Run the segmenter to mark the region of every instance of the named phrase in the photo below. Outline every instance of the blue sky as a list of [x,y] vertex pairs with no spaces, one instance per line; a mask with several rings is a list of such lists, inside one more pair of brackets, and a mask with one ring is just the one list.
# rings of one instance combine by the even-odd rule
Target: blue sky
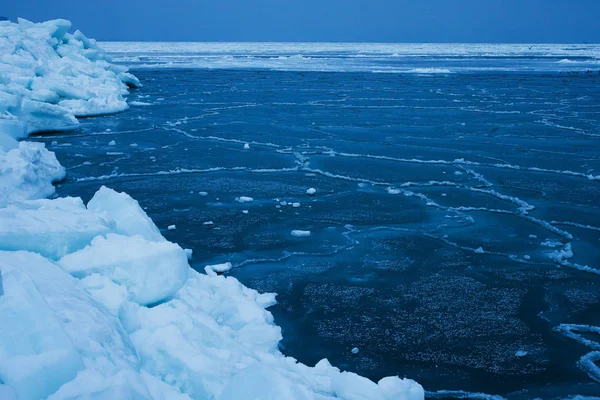
[[306,0],[59,0],[5,0],[0,8],[0,14],[12,19],[19,16],[36,21],[58,18],[68,18],[87,35],[102,40],[203,41],[346,41],[373,42],[498,42],[555,43],[600,43],[600,0]]

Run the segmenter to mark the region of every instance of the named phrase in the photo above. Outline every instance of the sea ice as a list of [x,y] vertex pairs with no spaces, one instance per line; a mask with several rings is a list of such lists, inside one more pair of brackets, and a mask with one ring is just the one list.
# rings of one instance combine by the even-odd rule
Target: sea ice
[[311,232],[306,230],[293,230],[291,233],[292,236],[299,237],[306,237],[311,235]]
[[308,189],[307,189],[306,193],[309,195],[315,195],[317,191],[315,188],[310,188]]
[[239,196],[241,197],[236,197],[235,201],[242,203],[251,202],[255,200],[251,197],[243,196]]

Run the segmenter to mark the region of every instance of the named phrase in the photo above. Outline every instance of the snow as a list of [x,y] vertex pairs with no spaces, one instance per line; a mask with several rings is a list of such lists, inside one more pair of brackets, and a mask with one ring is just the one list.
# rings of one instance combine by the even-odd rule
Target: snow
[[[35,131],[74,129],[79,125],[75,117],[123,111],[128,87],[140,84],[125,68],[110,64],[95,42],[79,32],[68,34],[71,24],[63,19],[36,24],[20,19],[17,24],[0,21],[0,398],[5,399],[170,399],[360,399],[369,400],[424,399],[423,388],[412,380],[390,377],[374,382],[352,373],[342,372],[324,359],[312,368],[280,353],[281,332],[267,308],[275,304],[275,293],[260,293],[242,285],[236,278],[219,275],[232,267],[231,263],[207,266],[203,275],[188,266],[192,253],[167,240],[134,198],[102,186],[86,205],[79,197],[44,199],[54,194],[53,183],[66,175],[53,153],[40,144],[16,141]],[[310,235],[310,231],[292,231],[300,236]],[[239,197],[237,202],[253,201],[248,197]]]
[[292,236],[299,237],[306,237],[311,235],[311,232],[306,230],[293,230],[291,233]]

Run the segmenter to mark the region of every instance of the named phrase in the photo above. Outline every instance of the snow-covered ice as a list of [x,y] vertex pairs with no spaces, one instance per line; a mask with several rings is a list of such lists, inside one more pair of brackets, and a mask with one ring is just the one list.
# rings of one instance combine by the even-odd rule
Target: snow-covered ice
[[[53,153],[39,143],[17,142],[31,132],[77,128],[76,116],[88,116],[121,111],[128,107],[124,99],[128,86],[139,86],[137,79],[124,68],[110,64],[99,47],[78,31],[69,35],[71,24],[63,19],[36,24],[20,19],[17,24],[0,21],[0,399],[69,399],[80,398],[115,399],[127,398],[146,399],[364,399],[369,400],[424,399],[423,388],[412,380],[390,377],[374,382],[352,373],[342,372],[324,360],[311,368],[281,354],[278,347],[282,332],[266,309],[276,303],[274,293],[260,294],[231,277],[217,275],[231,268],[231,263],[207,266],[205,276],[188,267],[192,252],[166,240],[134,198],[102,186],[86,205],[79,197],[44,199],[54,193],[53,183],[66,175]],[[253,201],[248,197],[239,197],[240,202]],[[292,231],[304,237],[309,231]]]

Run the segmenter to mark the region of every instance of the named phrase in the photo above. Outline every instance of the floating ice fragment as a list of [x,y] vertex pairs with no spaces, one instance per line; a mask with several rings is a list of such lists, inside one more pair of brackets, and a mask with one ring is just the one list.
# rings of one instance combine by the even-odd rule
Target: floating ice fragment
[[359,348],[355,347],[351,350],[352,354],[358,354],[359,350]]
[[537,237],[537,235],[532,234],[528,236],[530,237],[528,238],[532,239],[536,239]]
[[204,225],[214,225],[214,222],[212,221],[207,221],[202,224]]
[[176,225],[169,225],[167,229],[170,231],[176,230]]
[[245,150],[249,150],[250,149],[250,145],[247,143],[245,143],[243,147]]
[[205,271],[207,275],[211,276],[215,276],[219,273],[223,273],[230,270],[232,266],[231,262],[227,262],[225,263],[212,265],[208,265],[205,267]]
[[108,144],[110,146],[114,146],[116,145],[116,141],[115,140],[111,140]]
[[92,162],[88,161],[86,161],[81,164],[87,166],[93,165],[92,164]]
[[254,199],[251,197],[243,196],[239,196],[241,197],[237,197],[234,199],[240,203],[252,202]]
[[524,258],[525,260],[529,260],[532,258],[528,255],[524,255],[523,259]]
[[292,236],[299,237],[306,237],[311,235],[311,233],[310,231],[300,230],[293,230],[291,233]]
[[293,204],[292,202],[292,206],[295,208],[298,208],[302,205],[298,202],[294,202]]
[[305,192],[309,195],[315,195],[317,191],[316,190],[315,188],[310,188]]
[[474,252],[478,254],[483,254],[484,252],[483,248],[482,247],[478,247],[480,248],[477,248]]
[[288,203],[285,201],[281,201],[280,204],[280,206],[287,206]]
[[247,210],[242,210],[243,215],[244,214],[248,214],[250,212]]
[[401,193],[401,190],[392,188],[388,188],[387,191],[388,193],[392,195],[396,195]]
[[203,191],[197,193],[199,194],[199,195],[204,197],[208,195],[208,193]]
[[516,358],[517,357],[523,357],[527,355],[528,353],[529,352],[522,350],[520,350],[515,353]]
[[132,143],[131,142],[130,147],[138,147],[138,144],[136,143]]

